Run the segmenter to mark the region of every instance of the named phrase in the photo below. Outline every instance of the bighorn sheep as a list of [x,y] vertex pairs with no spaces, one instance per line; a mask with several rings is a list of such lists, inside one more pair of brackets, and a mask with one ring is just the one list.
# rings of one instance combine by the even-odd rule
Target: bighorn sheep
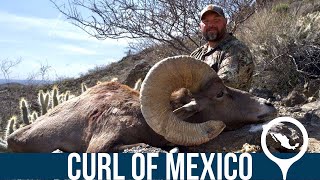
[[[116,82],[102,83],[91,88],[81,95],[61,104],[43,116],[39,117],[37,121],[18,130],[7,138],[8,148],[15,152],[49,152],[58,149],[68,152],[116,152],[138,144],[143,143],[158,147],[175,144],[185,146],[194,146],[210,141],[221,133],[225,127],[232,129],[247,123],[255,123],[275,114],[276,110],[270,103],[263,99],[252,96],[245,92],[226,87],[214,71],[206,64],[187,56],[176,56],[161,61],[151,68],[143,82],[140,94],[129,87]],[[180,88],[189,89],[193,97],[189,103],[173,111],[170,105],[170,99],[172,92]]]

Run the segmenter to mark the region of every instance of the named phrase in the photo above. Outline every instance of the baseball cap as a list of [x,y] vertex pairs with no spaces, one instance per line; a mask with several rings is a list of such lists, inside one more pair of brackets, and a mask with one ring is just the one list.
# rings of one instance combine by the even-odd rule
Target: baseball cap
[[210,4],[208,5],[201,11],[200,16],[202,20],[203,15],[207,12],[210,11],[215,12],[221,16],[225,17],[224,11],[223,11],[222,7],[218,6],[219,5]]

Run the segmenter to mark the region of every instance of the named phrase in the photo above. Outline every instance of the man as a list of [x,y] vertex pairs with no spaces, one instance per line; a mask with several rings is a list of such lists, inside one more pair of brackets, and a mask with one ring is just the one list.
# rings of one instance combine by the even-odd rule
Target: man
[[251,53],[247,46],[242,43],[231,34],[227,33],[226,27],[227,23],[227,20],[223,11],[221,7],[211,4],[204,8],[201,12],[201,19],[200,28],[204,38],[208,43],[197,49],[190,55],[195,58],[203,61],[210,65],[217,73],[219,77],[223,80],[226,85],[231,87],[248,91],[250,87],[254,66]]

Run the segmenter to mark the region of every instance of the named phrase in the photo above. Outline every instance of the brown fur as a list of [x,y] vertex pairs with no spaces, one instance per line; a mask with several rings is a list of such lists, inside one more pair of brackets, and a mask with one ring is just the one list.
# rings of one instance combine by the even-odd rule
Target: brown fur
[[100,84],[88,90],[83,94],[60,105],[43,116],[42,116],[34,123],[16,131],[8,139],[8,147],[12,150],[18,152],[50,152],[56,149],[60,149],[69,152],[105,152],[120,151],[133,144],[138,144],[142,142],[152,145],[166,144],[167,142],[150,128],[143,119],[140,109],[139,97],[139,93],[125,85],[120,84],[116,82],[109,82]]
[[[160,135],[154,132],[146,122],[140,110],[139,92],[116,82],[109,82],[96,85],[79,96],[71,99],[57,106],[46,114],[38,118],[35,122],[20,129],[11,134],[7,140],[8,144],[8,148],[15,152],[51,152],[57,149],[67,152],[118,152],[137,145],[143,145],[147,144],[158,147],[165,146],[171,144]],[[194,116],[187,116],[189,122],[201,122],[211,120],[223,120],[228,126],[237,125],[243,120],[250,122],[254,122],[258,121],[257,117],[265,114],[272,113],[274,108],[257,101],[255,98],[244,92],[225,87],[221,81],[212,80],[214,85],[207,85],[203,91],[198,93],[191,97],[189,92],[185,89],[177,93],[175,97],[179,99],[176,103],[182,105],[195,98],[200,109],[196,109],[196,113],[190,112]],[[226,92],[223,98],[216,98],[216,95],[222,91]]]

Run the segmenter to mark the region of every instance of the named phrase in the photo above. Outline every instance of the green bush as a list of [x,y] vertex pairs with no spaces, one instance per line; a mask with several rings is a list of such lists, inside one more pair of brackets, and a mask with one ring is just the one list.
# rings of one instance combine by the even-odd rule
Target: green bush
[[280,3],[278,4],[273,7],[273,11],[277,12],[278,13],[287,13],[289,10],[289,4],[285,3]]

